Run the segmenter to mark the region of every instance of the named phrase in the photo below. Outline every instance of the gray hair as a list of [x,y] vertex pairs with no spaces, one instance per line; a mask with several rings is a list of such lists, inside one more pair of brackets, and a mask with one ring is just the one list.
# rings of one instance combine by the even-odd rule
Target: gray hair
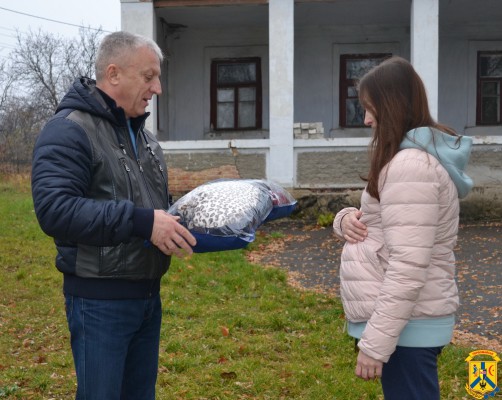
[[108,65],[115,63],[121,63],[123,59],[139,48],[146,47],[153,51],[158,57],[160,62],[162,62],[164,57],[162,51],[155,41],[147,37],[132,33],[123,31],[118,31],[105,36],[101,43],[97,54],[95,66],[96,80],[98,81],[104,78]]

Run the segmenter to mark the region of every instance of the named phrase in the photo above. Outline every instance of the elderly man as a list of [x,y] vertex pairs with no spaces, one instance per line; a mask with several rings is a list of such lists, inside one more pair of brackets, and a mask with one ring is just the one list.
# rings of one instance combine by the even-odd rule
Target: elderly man
[[166,213],[169,198],[166,167],[161,148],[151,133],[143,127],[149,114],[145,111],[153,96],[161,94],[160,72],[163,55],[157,44],[148,38],[125,32],[115,32],[105,37],[100,46],[96,61],[96,81],[86,78],[77,79],[61,102],[55,114],[43,128],[34,149],[32,172],[32,191],[37,219],[45,233],[53,237],[57,248],[56,266],[63,274],[66,311],[78,383],[76,399],[99,400],[129,399],[142,400],[155,399],[161,318],[160,279],[168,270],[171,255],[191,254],[196,239],[174,217]]

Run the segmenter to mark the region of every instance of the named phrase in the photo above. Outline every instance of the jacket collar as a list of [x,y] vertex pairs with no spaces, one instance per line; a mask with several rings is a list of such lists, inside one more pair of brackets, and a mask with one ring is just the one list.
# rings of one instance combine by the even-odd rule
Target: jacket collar
[[[96,87],[96,90],[104,101],[106,105],[107,110],[112,113],[114,117],[120,126],[127,127],[127,118],[123,109],[123,108],[117,106],[116,101],[100,89]],[[151,114],[148,112],[138,117],[130,118],[131,126],[134,132],[138,132],[144,125],[146,118]]]

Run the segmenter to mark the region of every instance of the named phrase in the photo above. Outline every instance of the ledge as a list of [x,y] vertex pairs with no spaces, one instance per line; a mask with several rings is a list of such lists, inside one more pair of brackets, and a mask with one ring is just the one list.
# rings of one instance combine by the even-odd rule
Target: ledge
[[[245,149],[268,150],[270,147],[270,139],[232,139],[230,140],[201,140],[179,141],[161,141],[160,144],[163,150],[173,152],[212,151],[230,149]],[[357,137],[355,138],[333,138],[311,139],[294,139],[293,144],[294,149],[311,149],[309,150],[332,148],[343,148],[352,147],[356,148],[369,146],[370,137]],[[473,145],[502,145],[502,136],[473,136]]]

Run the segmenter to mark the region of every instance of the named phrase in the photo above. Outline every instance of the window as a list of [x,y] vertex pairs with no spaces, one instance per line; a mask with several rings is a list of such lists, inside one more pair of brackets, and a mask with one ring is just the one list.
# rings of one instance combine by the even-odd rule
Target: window
[[356,87],[358,80],[373,67],[379,64],[385,59],[392,55],[386,53],[382,54],[348,54],[340,55],[340,127],[364,127],[364,109],[361,105],[358,99],[358,95]]
[[211,130],[219,131],[228,130],[245,130],[260,129],[262,125],[261,63],[259,58],[241,58],[237,59],[217,59],[212,61],[211,66]]
[[498,125],[502,124],[501,117],[502,104],[501,99],[502,65],[502,51],[479,51],[477,57],[478,65],[477,88],[476,125]]

